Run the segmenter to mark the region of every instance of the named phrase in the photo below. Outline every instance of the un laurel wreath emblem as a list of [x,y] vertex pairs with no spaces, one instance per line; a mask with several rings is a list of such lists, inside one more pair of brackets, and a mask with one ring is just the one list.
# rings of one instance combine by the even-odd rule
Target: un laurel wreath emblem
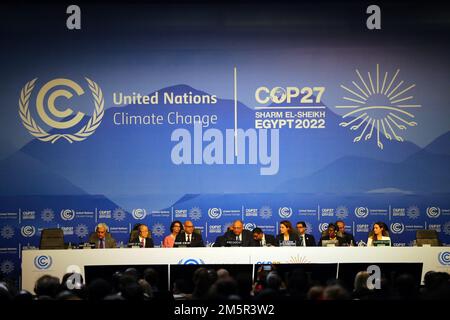
[[[101,90],[97,83],[88,78],[85,78],[91,91],[95,108],[93,114],[85,125],[75,133],[51,133],[47,132],[38,125],[31,115],[29,108],[31,94],[36,84],[37,77],[25,84],[20,93],[19,106],[19,114],[23,125],[33,136],[42,141],[54,143],[62,137],[71,143],[75,141],[82,141],[94,133],[100,124],[104,115],[104,98]],[[44,109],[44,99],[47,92],[54,87],[59,86],[67,86],[74,90],[78,95],[82,95],[85,91],[75,82],[68,79],[59,78],[47,82],[41,89],[38,94],[36,101],[36,107],[41,120],[53,129],[66,129],[71,128],[78,124],[83,118],[84,114],[79,112],[71,119],[66,121],[58,122],[49,117]],[[54,104],[56,98],[62,96],[68,98],[72,98],[72,93],[66,90],[59,89],[52,92],[48,98],[48,108],[54,117],[66,118],[73,114],[73,110],[69,109],[62,111],[56,108]]]

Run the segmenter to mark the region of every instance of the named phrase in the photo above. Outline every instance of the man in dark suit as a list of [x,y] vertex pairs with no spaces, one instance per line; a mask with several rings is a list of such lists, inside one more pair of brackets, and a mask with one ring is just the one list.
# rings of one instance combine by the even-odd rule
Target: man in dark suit
[[345,229],[345,222],[341,220],[336,221],[336,225],[338,230],[337,235],[344,239],[343,240],[344,245],[350,246],[354,246],[355,244],[354,236],[351,234],[346,232]]
[[256,227],[252,231],[254,243],[254,246],[276,246],[276,244],[275,237],[271,235],[265,234],[264,233],[261,228]]
[[154,243],[152,238],[150,237],[148,228],[149,227],[144,224],[140,224],[142,225],[139,225],[139,231],[138,235],[130,240],[131,243],[140,243],[141,248],[152,248],[154,247]]
[[108,226],[104,223],[99,223],[96,228],[96,230],[89,238],[88,242],[91,243],[95,244],[95,248],[103,249],[104,248],[116,248],[116,242],[108,232]]
[[304,246],[308,247],[312,246],[316,246],[316,242],[314,236],[306,233],[307,227],[306,223],[303,221],[298,221],[296,225],[296,229],[297,229],[300,240],[300,246]]
[[192,221],[188,220],[184,223],[184,233],[183,231],[179,233],[175,239],[174,246],[175,247],[180,247],[184,246],[189,247],[204,247],[204,245],[202,237],[200,233],[195,233],[194,230],[194,226]]
[[334,224],[330,223],[325,233],[320,239],[318,245],[318,246],[322,246],[323,245],[322,242],[324,240],[337,240],[338,242],[337,246],[343,246],[344,244],[344,239],[338,235],[336,231],[337,227]]
[[243,223],[241,220],[235,220],[232,226],[232,231],[231,233],[227,233],[225,234],[226,242],[226,246],[239,246],[248,247],[255,246],[252,232],[248,230],[244,230]]

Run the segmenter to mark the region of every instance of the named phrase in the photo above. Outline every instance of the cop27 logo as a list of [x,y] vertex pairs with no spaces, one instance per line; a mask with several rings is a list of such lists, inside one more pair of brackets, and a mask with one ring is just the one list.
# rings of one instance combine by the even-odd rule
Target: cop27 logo
[[439,252],[438,259],[439,263],[442,265],[446,266],[450,266],[450,253],[449,251],[445,251],[440,253]]
[[212,219],[219,219],[221,217],[222,213],[222,209],[218,208],[209,208],[208,211],[208,216]]
[[[19,106],[19,115],[25,128],[29,131],[29,133],[41,141],[54,143],[60,139],[64,139],[71,143],[75,141],[82,141],[94,133],[97,128],[100,124],[104,115],[104,101],[103,94],[99,86],[92,79],[85,78],[93,97],[94,111],[92,117],[78,130],[72,129],[82,124],[86,114],[80,112],[75,113],[70,107],[63,110],[55,105],[56,100],[61,97],[68,99],[73,98],[73,93],[60,87],[65,87],[69,88],[79,96],[84,94],[83,88],[77,83],[71,80],[62,78],[54,79],[44,84],[39,91],[35,100],[37,114],[41,122],[52,129],[50,132],[45,131],[36,121],[33,117],[29,107],[30,103],[31,94],[36,84],[37,77],[25,84],[20,93]],[[47,99],[48,110],[47,112],[45,105],[44,99]]]
[[178,264],[189,265],[196,265],[205,264],[205,263],[202,259],[198,258],[184,258],[180,260],[179,259]]
[[45,255],[40,255],[35,257],[34,262],[35,267],[40,270],[45,270],[50,268],[52,264],[52,260],[51,256]]
[[360,132],[353,140],[354,144],[361,141],[367,141],[376,137],[376,141],[377,145],[380,150],[384,149],[383,138],[388,141],[395,140],[402,143],[404,139],[399,132],[407,130],[407,128],[417,126],[417,122],[412,120],[416,117],[411,111],[422,106],[418,104],[413,104],[414,97],[410,90],[417,86],[414,84],[409,85],[397,78],[401,69],[397,69],[393,76],[390,76],[387,71],[382,75],[380,71],[379,63],[376,66],[376,74],[372,75],[370,71],[367,74],[367,78],[362,76],[357,68],[356,73],[359,78],[352,82],[353,86],[349,85],[345,87],[342,83],[340,87],[346,91],[343,97],[345,104],[336,106],[337,109],[347,110],[341,117],[346,120],[338,124],[343,127],[349,127],[351,131]]
[[369,213],[369,209],[366,207],[359,207],[355,208],[355,211],[354,211],[357,218],[365,218],[367,217]]
[[280,217],[284,219],[290,218],[292,215],[292,208],[286,207],[280,207],[278,211]]

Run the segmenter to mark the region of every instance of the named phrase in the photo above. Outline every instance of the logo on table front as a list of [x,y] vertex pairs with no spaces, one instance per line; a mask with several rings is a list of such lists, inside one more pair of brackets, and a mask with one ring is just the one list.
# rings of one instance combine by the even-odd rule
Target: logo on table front
[[359,78],[352,82],[353,86],[340,86],[345,92],[343,97],[344,103],[335,107],[347,111],[341,117],[346,120],[338,124],[343,127],[348,127],[353,131],[357,132],[357,136],[353,140],[354,144],[361,141],[367,141],[376,137],[376,141],[378,148],[383,149],[384,145],[382,140],[387,141],[395,140],[402,143],[405,139],[400,135],[399,130],[403,131],[410,127],[417,126],[417,122],[412,121],[416,116],[411,112],[416,108],[421,108],[420,104],[413,104],[414,97],[410,90],[414,88],[415,84],[404,84],[404,81],[397,78],[401,69],[397,69],[393,76],[388,76],[388,72],[380,74],[379,64],[376,64],[376,74],[367,73],[368,78],[364,79],[360,72],[356,68],[356,73]]
[[8,225],[4,226],[3,226],[0,232],[1,237],[5,239],[11,239],[14,235],[15,234],[14,229],[12,226]]
[[367,217],[369,213],[369,209],[366,207],[356,207],[354,211],[357,218],[365,218]]
[[440,208],[438,207],[428,207],[426,213],[427,211],[427,216],[430,218],[438,218],[440,216],[441,212]]
[[205,263],[202,259],[198,258],[184,258],[180,260],[179,260],[178,264],[189,265],[196,265],[205,264]]
[[146,209],[140,208],[135,208],[137,209],[133,209],[132,214],[133,218],[137,220],[141,220],[145,218],[147,214],[146,211]]
[[71,209],[64,209],[62,210],[61,211],[61,218],[66,221],[69,221],[74,219],[75,215],[75,211]]
[[126,213],[124,209],[120,208],[116,208],[113,212],[113,219],[117,221],[123,221],[125,219],[126,215]]
[[338,206],[336,209],[335,214],[337,218],[342,219],[346,219],[344,218],[348,217],[348,208],[344,206]]
[[420,215],[420,209],[416,206],[410,206],[407,210],[407,216],[411,219],[417,219]]
[[449,266],[450,264],[450,253],[449,251],[445,251],[440,253],[439,253],[438,257],[439,263],[445,266]]
[[405,228],[405,226],[401,223],[400,223],[396,222],[398,223],[393,223],[390,225],[390,229],[392,233],[396,234],[400,234],[404,232]]
[[52,260],[51,256],[45,255],[40,255],[35,257],[34,262],[35,267],[40,270],[45,270],[50,268],[52,264]]
[[[69,88],[79,96],[84,94],[83,88],[77,83],[71,80],[62,78],[54,79],[44,84],[38,93],[35,101],[36,111],[40,119],[41,125],[33,118],[29,108],[30,100],[32,92],[36,84],[37,77],[25,84],[21,91],[19,102],[19,114],[23,124],[30,134],[41,141],[54,143],[58,140],[62,138],[71,143],[75,141],[82,141],[94,133],[97,128],[100,124],[104,115],[104,100],[102,91],[95,82],[85,77],[93,98],[94,110],[93,114],[88,121],[84,121],[84,125],[80,128],[81,124],[85,118],[85,114],[81,112],[75,113],[70,107],[63,110],[54,104],[62,97],[69,99],[73,98],[73,93],[60,87],[65,87]],[[42,124],[52,129],[48,133],[41,126]]]
[[48,208],[42,210],[41,215],[42,220],[46,222],[51,222],[54,218],[54,213],[52,209]]
[[279,216],[284,219],[288,219],[289,218],[292,216],[292,208],[286,207],[280,207],[278,210]]
[[165,228],[163,224],[159,223],[155,223],[152,228],[152,232],[154,236],[162,237],[163,236],[165,232]]
[[35,235],[36,230],[34,226],[22,226],[21,231],[22,236],[25,237],[31,237]]
[[263,206],[259,211],[259,214],[262,219],[270,219],[272,216],[272,210],[271,208],[267,206]]
[[88,234],[88,227],[84,224],[79,224],[75,229],[75,231],[74,232],[77,237],[81,238],[85,238]]
[[244,228],[246,230],[252,231],[253,229],[257,227],[258,226],[254,223],[245,223]]
[[323,232],[327,230],[328,229],[328,225],[330,224],[326,223],[320,223],[318,228],[319,230],[319,232]]
[[202,215],[201,210],[199,207],[193,207],[189,212],[189,217],[193,220],[198,220],[200,219]]
[[5,274],[9,274],[13,272],[15,268],[14,265],[14,263],[10,260],[6,260],[1,263],[0,268],[1,273]]
[[222,209],[218,208],[209,208],[208,211],[208,216],[212,219],[219,219],[221,217],[222,213]]

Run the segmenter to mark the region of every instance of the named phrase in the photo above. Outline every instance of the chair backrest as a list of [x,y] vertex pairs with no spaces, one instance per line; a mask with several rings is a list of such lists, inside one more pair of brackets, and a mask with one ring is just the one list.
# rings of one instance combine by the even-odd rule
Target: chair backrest
[[43,229],[41,233],[41,235],[39,249],[63,249],[65,248],[64,243],[64,234],[62,229],[56,228],[51,228],[49,229]]
[[136,238],[137,236],[138,238],[139,231],[137,230],[133,230],[130,232],[130,236],[128,242],[130,243],[132,239]]
[[438,234],[436,230],[417,230],[416,233],[416,244],[417,246],[428,245],[435,246],[439,246],[441,245],[440,241],[438,237]]
[[194,231],[192,231],[198,235],[201,235],[201,230],[199,229],[194,229]]

